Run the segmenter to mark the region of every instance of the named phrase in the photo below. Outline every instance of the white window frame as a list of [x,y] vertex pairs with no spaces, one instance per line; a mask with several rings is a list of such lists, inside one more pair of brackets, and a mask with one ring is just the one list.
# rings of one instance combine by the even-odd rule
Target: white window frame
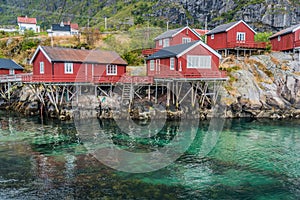
[[40,62],[40,74],[44,74],[45,73],[44,62]]
[[150,60],[149,66],[150,65],[149,67],[150,71],[154,71],[155,69],[155,60]]
[[64,73],[67,74],[73,74],[73,63],[64,63]]
[[212,34],[211,37],[212,40],[214,40],[214,34]]
[[241,42],[245,42],[246,40],[246,33],[244,32],[237,32],[236,39],[236,41]]
[[170,39],[169,38],[165,38],[164,40],[163,38],[163,47],[169,47],[170,45]]
[[159,72],[160,72],[160,59],[156,59],[155,61],[156,65],[156,71]]
[[278,36],[277,40],[280,41],[281,41],[281,36]]
[[9,75],[14,75],[15,74],[15,70],[13,69],[9,69]]
[[210,55],[201,55],[203,56],[195,55],[188,55],[187,58],[187,68],[190,69],[211,69],[211,59],[212,59]]
[[182,40],[182,44],[190,43],[191,42],[191,38],[187,37],[183,37]]
[[170,70],[175,70],[175,59],[176,58],[172,57],[170,59]]
[[162,46],[163,41],[161,40],[163,39],[159,39],[159,46]]
[[110,64],[106,65],[106,75],[117,75],[117,65],[113,64]]

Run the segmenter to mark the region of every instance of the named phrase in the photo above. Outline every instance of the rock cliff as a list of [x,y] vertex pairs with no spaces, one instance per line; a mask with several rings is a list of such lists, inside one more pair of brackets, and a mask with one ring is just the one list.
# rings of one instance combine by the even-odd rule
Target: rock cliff
[[[242,19],[254,27],[259,31],[269,31],[273,30],[276,31],[289,26],[300,22],[300,0],[232,0],[223,1],[219,0],[172,0],[170,1],[159,1],[157,8],[152,9],[158,17],[162,15],[167,17],[174,23],[186,23],[186,19],[193,23],[199,23],[204,25],[206,18],[208,22],[208,28],[213,28],[218,25],[229,21]],[[176,4],[178,9],[170,9],[170,5],[175,5],[172,7],[176,8]]]
[[46,29],[50,27],[51,23],[58,23],[62,20],[69,20],[78,22],[80,26],[85,26],[89,23],[90,25],[98,27],[104,25],[103,17],[108,17],[109,25],[123,24],[124,20],[133,19],[137,23],[149,21],[151,23],[165,27],[168,20],[172,24],[179,25],[195,24],[204,28],[207,19],[209,30],[218,25],[231,21],[242,19],[251,25],[257,31],[277,31],[294,24],[300,23],[300,0],[163,0],[165,1],[157,0],[144,1],[138,0],[117,0],[95,1],[89,0],[85,1],[73,0],[72,1],[44,0],[35,1],[5,0],[0,5],[0,20],[1,24],[15,23],[17,15],[25,15],[37,17],[38,21],[42,28]]
[[272,53],[268,55],[253,56],[246,58],[234,59],[229,59],[223,63],[223,67],[228,71],[229,77],[229,81],[224,86],[220,104],[226,105],[226,117],[256,117],[279,118],[284,118],[289,117],[296,118],[300,118],[300,63],[298,55],[294,55],[282,53]]

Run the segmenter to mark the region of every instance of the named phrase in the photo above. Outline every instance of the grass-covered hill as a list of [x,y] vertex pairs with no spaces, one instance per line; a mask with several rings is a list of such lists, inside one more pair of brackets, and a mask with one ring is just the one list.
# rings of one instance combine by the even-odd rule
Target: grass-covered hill
[[149,24],[155,26],[166,27],[166,24],[169,20],[169,26],[174,27],[188,24],[199,28],[204,28],[206,19],[208,23],[208,28],[212,28],[222,23],[230,21],[243,19],[251,25],[255,26],[255,29],[260,31],[277,30],[295,23],[300,23],[300,0],[228,0],[224,1],[218,0],[214,1],[202,0],[150,0],[146,1],[140,0],[87,0],[83,1],[75,0],[29,0],[25,1],[19,0],[0,0],[0,25],[15,24],[17,15],[26,15],[37,18],[40,25],[45,31],[53,23],[57,23],[70,20],[79,23],[80,27],[89,26],[96,27],[100,29],[104,29],[104,18],[107,17],[107,24],[108,28],[117,29],[127,29],[133,24]]

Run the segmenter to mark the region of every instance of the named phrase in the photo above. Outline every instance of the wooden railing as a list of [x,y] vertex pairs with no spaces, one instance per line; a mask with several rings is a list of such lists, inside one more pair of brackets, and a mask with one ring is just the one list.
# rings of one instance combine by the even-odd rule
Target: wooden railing
[[227,45],[228,48],[246,48],[261,49],[265,49],[266,47],[266,42],[252,42],[246,41],[248,42],[244,41],[235,41],[233,42],[228,42]]
[[56,76],[49,75],[51,76],[39,75],[34,75],[30,74],[32,75],[27,75],[22,77],[22,81],[25,82],[36,82],[57,83],[107,83],[119,83],[117,82],[124,83],[153,83],[153,77],[145,76],[130,76],[126,75],[120,76],[96,76],[90,77],[82,76],[72,77],[62,76],[54,75]]
[[124,76],[119,76],[101,77],[95,77],[95,82],[98,83],[142,83],[149,84],[153,83],[153,77],[147,76],[136,76],[122,75]]
[[[9,76],[10,78],[9,80],[26,82],[33,83],[92,83],[96,84],[105,83],[113,83],[111,84],[120,83],[146,84],[152,84],[155,78],[166,79],[211,79],[211,78],[216,79],[224,79],[228,77],[226,71],[214,71],[198,72],[200,71],[186,74],[184,74],[181,72],[171,73],[163,72],[159,72],[152,74],[149,76],[131,76],[127,75],[119,76],[95,76],[88,78],[84,76],[77,77],[55,76],[36,75],[28,74],[22,74],[14,76]],[[4,79],[0,75],[1,79],[1,83],[5,79],[7,83],[8,78]]]
[[25,73],[27,74],[22,74],[6,75],[0,75],[0,81],[1,83],[12,82],[23,82],[25,76],[26,77],[33,75],[30,73]]
[[152,49],[146,49],[142,50],[142,55],[147,56],[151,55],[159,51],[161,49],[150,48]]
[[179,79],[205,79],[218,78],[222,79],[227,78],[227,74],[226,71],[208,71],[206,72],[197,72],[193,73],[183,74],[179,72],[175,74],[165,73],[157,73],[153,74],[153,77],[156,78],[162,78]]

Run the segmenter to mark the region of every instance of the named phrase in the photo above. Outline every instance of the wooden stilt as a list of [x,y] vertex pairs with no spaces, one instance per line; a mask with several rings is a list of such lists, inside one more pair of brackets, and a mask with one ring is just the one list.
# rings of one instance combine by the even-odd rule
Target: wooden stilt
[[150,93],[151,88],[149,84],[148,89],[148,98],[149,102],[151,99],[151,91]]
[[156,81],[155,84],[155,104],[159,103],[157,102],[158,94],[158,86]]
[[166,107],[169,108],[170,104],[170,82],[168,82],[167,85],[167,102]]

